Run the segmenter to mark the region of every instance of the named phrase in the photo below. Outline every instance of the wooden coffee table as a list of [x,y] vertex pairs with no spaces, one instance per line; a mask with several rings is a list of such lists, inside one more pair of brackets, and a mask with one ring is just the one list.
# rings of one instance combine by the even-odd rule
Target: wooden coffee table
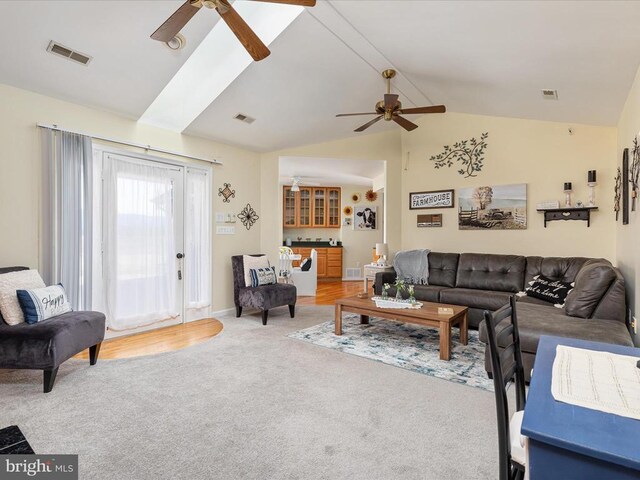
[[[375,302],[369,298],[348,297],[335,301],[335,335],[342,335],[342,313],[346,312],[360,314],[360,324],[368,324],[371,316],[408,323],[423,325],[439,329],[440,343],[440,360],[450,360],[451,354],[451,327],[457,325],[460,330],[460,340],[463,345],[468,345],[468,330],[467,307],[444,304],[423,302],[423,306],[419,309],[389,309],[376,307]],[[453,309],[454,314],[438,314],[438,307],[447,307]]]

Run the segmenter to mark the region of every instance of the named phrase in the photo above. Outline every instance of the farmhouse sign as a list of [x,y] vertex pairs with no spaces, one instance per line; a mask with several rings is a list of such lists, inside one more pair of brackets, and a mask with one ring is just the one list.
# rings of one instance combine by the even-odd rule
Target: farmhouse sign
[[410,209],[422,209],[445,208],[454,208],[454,189],[450,190],[446,190],[422,192],[414,192],[410,193]]

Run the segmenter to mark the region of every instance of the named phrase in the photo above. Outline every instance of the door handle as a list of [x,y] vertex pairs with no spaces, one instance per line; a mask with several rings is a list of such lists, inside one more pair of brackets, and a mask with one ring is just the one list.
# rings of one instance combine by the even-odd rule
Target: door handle
[[[184,258],[184,254],[183,253],[179,253],[176,255],[177,259],[181,260]],[[178,271],[178,280],[182,280],[182,272],[181,267]]]

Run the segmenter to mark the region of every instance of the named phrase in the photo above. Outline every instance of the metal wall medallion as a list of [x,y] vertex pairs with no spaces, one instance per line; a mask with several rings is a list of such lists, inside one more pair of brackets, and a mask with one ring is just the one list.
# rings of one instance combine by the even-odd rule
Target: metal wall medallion
[[475,177],[483,169],[485,157],[484,156],[487,145],[488,131],[481,134],[479,139],[473,138],[457,142],[452,145],[446,145],[441,153],[430,157],[430,161],[434,162],[434,168],[438,169],[446,167],[450,168],[457,162],[461,168],[458,169],[458,173],[466,178]]
[[249,230],[257,221],[259,217],[256,211],[252,208],[250,204],[247,204],[245,208],[238,214],[238,217],[244,226]]
[[219,188],[219,192],[218,195],[223,197],[223,202],[226,203],[230,203],[230,198],[235,198],[235,190],[230,189],[231,185],[230,183],[224,183],[224,188]]

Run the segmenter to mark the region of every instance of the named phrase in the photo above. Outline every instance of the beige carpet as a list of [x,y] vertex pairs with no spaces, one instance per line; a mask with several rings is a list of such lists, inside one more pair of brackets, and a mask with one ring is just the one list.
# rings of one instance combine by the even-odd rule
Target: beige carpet
[[299,307],[296,319],[290,319],[286,308],[270,311],[269,326],[262,327],[259,315],[222,318],[226,330],[210,341],[188,349],[149,357],[101,361],[94,367],[75,359],[62,365],[52,394],[41,393],[41,371],[0,371],[0,426],[18,424],[37,453],[79,453],[81,479],[364,479],[497,479],[497,443],[494,398],[491,393],[287,338],[288,333],[332,319],[333,307]]

